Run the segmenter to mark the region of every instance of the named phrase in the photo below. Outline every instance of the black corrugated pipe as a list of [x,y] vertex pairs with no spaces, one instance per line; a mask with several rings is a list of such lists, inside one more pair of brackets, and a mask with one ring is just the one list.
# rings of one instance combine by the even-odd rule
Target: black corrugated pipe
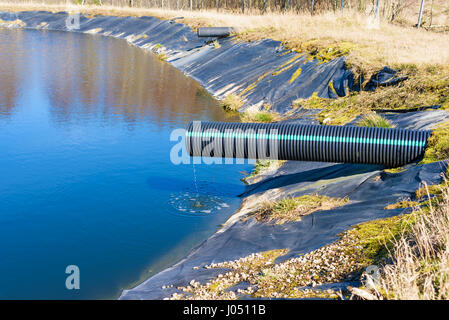
[[234,28],[230,27],[199,27],[197,31],[198,38],[199,37],[228,37],[233,31],[234,33]]
[[390,167],[397,167],[417,160],[423,156],[431,131],[347,126],[305,125],[282,123],[235,123],[194,121],[189,124],[186,133],[186,147],[190,156],[237,158],[291,160],[352,163],[381,164]]

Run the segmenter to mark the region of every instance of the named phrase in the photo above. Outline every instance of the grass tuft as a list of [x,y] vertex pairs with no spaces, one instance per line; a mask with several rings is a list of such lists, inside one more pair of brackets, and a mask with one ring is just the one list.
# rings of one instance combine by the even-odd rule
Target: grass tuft
[[255,166],[252,172],[247,178],[255,176],[271,167],[272,163],[276,160],[257,160],[255,164]]
[[345,205],[349,202],[349,198],[338,199],[340,198],[331,198],[326,196],[314,195],[304,195],[304,196],[293,198],[286,198],[275,202],[269,201],[264,202],[258,210],[253,215],[257,220],[266,222],[275,221],[279,224],[289,221],[299,221],[301,217],[320,210],[329,210],[333,208]]
[[408,208],[415,207],[419,205],[419,203],[415,201],[404,200],[393,204],[391,204],[385,207],[386,210],[389,210],[401,208]]
[[244,103],[242,99],[237,95],[233,94],[228,94],[221,102],[221,106],[225,111],[236,112],[242,107]]
[[374,113],[374,114],[365,115],[357,122],[357,126],[366,127],[370,127],[389,128],[393,128],[394,126],[391,122],[380,115]]
[[216,41],[212,41],[214,42],[212,43],[214,47],[214,49],[218,49],[222,47],[221,46],[219,42],[217,41],[219,40],[214,40]]
[[254,112],[250,111],[245,111],[247,112],[243,112],[240,114],[240,118],[242,122],[254,122],[269,123],[278,120],[278,116],[277,114],[273,112],[263,111]]

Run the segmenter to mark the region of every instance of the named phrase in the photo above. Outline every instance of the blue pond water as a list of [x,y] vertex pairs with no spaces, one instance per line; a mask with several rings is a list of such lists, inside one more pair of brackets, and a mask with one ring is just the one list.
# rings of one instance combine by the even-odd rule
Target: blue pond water
[[[170,150],[176,143],[169,140],[172,130],[183,127],[192,119],[225,121],[234,119],[226,117],[213,98],[207,95],[195,81],[187,78],[174,68],[124,41],[97,36],[42,31],[0,30],[0,299],[29,299],[116,298],[122,289],[135,284],[179,259],[215,231],[239,205],[238,194],[244,190],[242,171],[251,171],[251,165],[174,165],[170,160]],[[67,265],[77,265],[80,270],[80,290],[66,290]]]

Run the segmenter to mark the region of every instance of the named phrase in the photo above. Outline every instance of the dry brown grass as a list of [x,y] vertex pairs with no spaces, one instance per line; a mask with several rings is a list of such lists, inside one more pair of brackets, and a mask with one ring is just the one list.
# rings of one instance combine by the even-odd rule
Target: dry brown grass
[[221,102],[222,107],[225,111],[236,112],[243,106],[244,102],[240,96],[233,94],[228,94]]
[[449,187],[447,183],[442,183],[438,201],[429,202],[428,210],[424,211],[418,208],[413,214],[414,221],[398,240],[394,241],[394,247],[391,253],[392,263],[381,268],[380,276],[377,281],[369,277],[370,290],[357,290],[356,293],[366,298],[379,299],[393,299],[410,300],[423,299],[427,300],[444,299],[449,299]]
[[[426,1],[424,9],[422,23],[422,27],[437,31],[449,29],[449,2],[446,0],[432,0],[430,1]],[[412,25],[417,23],[418,19],[420,0],[409,0],[412,5],[406,7],[397,21],[399,23]]]
[[311,17],[309,14],[286,14],[272,13],[264,15],[244,15],[232,13],[209,11],[184,11],[104,6],[48,5],[36,3],[28,3],[24,4],[1,1],[0,10],[20,11],[25,10],[39,10],[79,12],[94,14],[126,16],[140,16],[149,15],[164,19],[168,19],[181,16],[185,18],[178,20],[194,28],[201,26],[235,26],[239,32],[238,37],[243,40],[257,40],[269,38],[281,41],[289,48],[298,51],[314,51],[323,53],[322,49],[333,48],[334,54],[349,54],[348,59],[349,63],[363,72],[369,74],[386,65],[393,66],[403,64],[428,65],[444,65],[449,63],[449,35],[434,33],[423,30],[419,31],[412,27],[404,27],[381,21],[377,24],[369,16],[354,12],[346,11],[343,16],[339,13],[325,13]]
[[369,91],[353,92],[346,96],[335,99],[329,99],[319,98],[316,94],[307,99],[299,99],[293,104],[309,109],[321,109],[317,117],[319,121],[325,124],[341,125],[349,122],[355,119],[358,115],[380,110],[406,109],[410,110],[439,105],[444,109],[449,108],[449,67],[439,65],[429,66],[401,65],[399,66],[401,76],[407,76],[409,79],[394,86],[384,87],[377,88],[374,92]]

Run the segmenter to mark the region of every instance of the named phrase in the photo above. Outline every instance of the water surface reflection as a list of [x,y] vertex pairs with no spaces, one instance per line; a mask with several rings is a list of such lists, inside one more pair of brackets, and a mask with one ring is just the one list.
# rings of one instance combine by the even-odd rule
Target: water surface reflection
[[[124,288],[176,260],[216,230],[239,204],[238,194],[244,190],[240,171],[249,171],[251,166],[195,165],[195,176],[191,165],[173,165],[169,159],[171,131],[194,119],[225,121],[229,120],[209,95],[195,82],[153,56],[120,40],[72,33],[22,30],[0,30],[0,156],[0,246],[2,254],[0,261],[0,298],[70,299],[75,298],[114,298]],[[81,291],[70,291],[65,288],[65,267],[72,264],[78,265],[81,272]],[[190,216],[187,207],[194,208]]]

